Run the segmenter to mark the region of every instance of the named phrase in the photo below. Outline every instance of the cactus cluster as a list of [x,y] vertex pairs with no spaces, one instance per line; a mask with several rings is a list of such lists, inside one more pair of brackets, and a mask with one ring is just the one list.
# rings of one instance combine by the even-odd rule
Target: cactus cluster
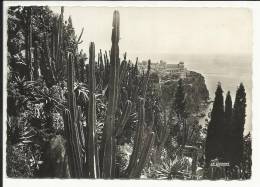
[[[75,77],[74,72],[75,72],[72,60],[74,55],[69,55],[68,68],[68,110],[65,110],[64,117],[66,136],[68,143],[68,155],[72,178],[73,177],[106,178],[115,178],[115,168],[117,139],[122,135],[132,110],[133,102],[127,99],[124,104],[120,103],[124,100],[120,96],[123,81],[125,77],[128,65],[125,54],[122,62],[120,62],[119,55],[119,40],[120,36],[119,23],[119,12],[115,11],[113,16],[112,45],[110,53],[110,61],[105,51],[103,62],[103,56],[101,50],[98,55],[98,62],[96,65],[95,56],[95,46],[93,42],[90,45],[89,51],[88,78],[89,96],[87,120],[87,129],[83,129],[79,119],[81,108],[76,105],[73,86]],[[153,130],[153,124],[148,126],[145,122],[145,99],[147,83],[149,78],[150,69],[148,68],[144,81],[144,88],[141,96],[138,100],[137,109],[138,123],[136,129],[134,140],[133,150],[128,167],[121,175],[122,177],[133,178],[139,178],[150,154],[155,137]],[[109,75],[107,83],[108,91],[107,89],[108,96],[107,109],[103,131],[102,140],[100,146],[97,142],[96,127],[97,120],[96,109],[96,84],[97,82],[103,86],[107,85],[104,78],[105,75]],[[118,109],[120,105],[124,106],[123,112],[118,116]],[[84,154],[86,155],[86,162],[85,167],[83,162]]]
[[[33,43],[32,37],[33,33],[32,32],[32,23],[33,7],[27,7],[27,27],[25,37],[25,48],[26,56],[27,74],[27,80],[36,80],[42,76],[45,81],[47,86],[50,87],[56,84],[58,79],[61,79],[62,72],[63,70],[62,63],[64,59],[63,46],[62,42],[63,40],[63,13],[64,9],[61,6],[61,13],[58,20],[54,18],[54,21],[51,33],[51,38],[48,33],[45,29],[43,36],[41,38],[43,42],[35,41]],[[39,62],[42,61],[42,63]],[[42,20],[45,21],[47,20]]]
[[[83,28],[78,38],[73,35],[73,44],[71,49],[64,43],[65,39],[64,36],[66,24],[64,24],[64,7],[61,7],[61,12],[59,16],[53,18],[52,22],[52,26],[50,31],[45,30],[43,35],[41,39],[44,42],[36,41],[32,42],[32,7],[28,7],[27,14],[28,19],[27,24],[26,35],[26,43],[25,48],[26,54],[27,76],[27,80],[36,80],[41,76],[45,81],[48,88],[63,80],[67,77],[67,73],[68,69],[67,64],[68,59],[67,57],[69,53],[73,53],[74,62],[73,63],[76,74],[75,80],[81,82],[86,82],[85,71],[85,66],[86,56],[82,53],[78,53],[78,44],[82,43],[81,38],[85,29]],[[43,17],[41,21],[46,22]],[[42,61],[42,63],[39,62]]]

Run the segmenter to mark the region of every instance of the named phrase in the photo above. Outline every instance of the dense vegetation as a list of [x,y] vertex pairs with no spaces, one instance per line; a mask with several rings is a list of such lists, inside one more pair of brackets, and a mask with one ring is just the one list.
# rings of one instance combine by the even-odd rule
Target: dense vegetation
[[[60,15],[56,15],[47,7],[9,7],[8,14],[8,55],[7,140],[7,176],[12,177],[49,177],[72,178],[123,178],[188,179],[203,179],[203,167],[208,171],[210,160],[223,157],[224,161],[232,162],[232,167],[241,163],[246,174],[232,178],[249,178],[251,165],[251,144],[250,135],[243,139],[243,132],[245,116],[245,92],[242,83],[239,88],[233,109],[230,95],[228,93],[224,110],[222,91],[218,85],[208,130],[200,126],[196,114],[202,111],[209,97],[203,76],[193,71],[186,79],[173,80],[160,85],[158,75],[151,72],[151,63],[149,59],[146,72],[138,70],[138,58],[135,63],[127,59],[126,52],[120,60],[119,48],[120,28],[120,21],[119,12],[115,11],[113,15],[111,46],[111,51],[96,50],[95,43],[91,42],[87,54],[78,50],[78,45],[83,42],[81,37],[84,30],[77,36],[73,27],[72,19],[64,20],[62,7]],[[217,173],[212,173],[213,178],[224,178]],[[230,145],[224,146],[224,141],[229,141]],[[203,153],[206,145],[206,161]],[[205,144],[206,132],[208,138]],[[233,160],[235,154],[237,159]],[[210,178],[208,174],[204,177]]]

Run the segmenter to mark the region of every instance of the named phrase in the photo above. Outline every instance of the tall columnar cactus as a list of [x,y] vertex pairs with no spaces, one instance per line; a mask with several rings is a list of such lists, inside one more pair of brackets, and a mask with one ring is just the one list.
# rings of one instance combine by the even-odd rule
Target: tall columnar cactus
[[63,17],[64,9],[65,8],[61,7],[61,13],[58,18],[55,17],[53,21],[52,31],[51,35],[51,39],[50,44],[51,44],[50,49],[50,53],[53,63],[53,67],[55,71],[56,77],[62,78],[61,77],[63,74],[63,65],[62,63],[64,58],[63,57]]
[[74,63],[75,69],[75,77],[78,82],[80,80],[80,76],[79,61],[79,56],[77,55],[75,55]]
[[100,70],[103,74],[104,68],[104,66],[103,57],[101,49],[100,50],[99,56],[100,60]]
[[151,62],[152,61],[148,60],[148,65],[146,75],[144,78],[144,83],[142,93],[142,97],[145,98],[146,97],[146,93],[148,85],[149,75],[150,77],[151,66]]
[[105,79],[104,84],[106,84],[108,83],[109,75],[109,71],[110,65],[109,60],[107,55],[107,51],[105,51],[104,58],[105,66],[105,70],[104,75],[105,73],[104,77],[104,81]]
[[41,52],[41,56],[43,60],[43,63],[40,63],[40,65],[41,71],[46,82],[47,87],[50,87],[55,84],[56,80],[53,68],[51,56],[50,55],[50,51],[48,41],[49,43],[47,33],[44,34],[44,39],[43,46]]
[[104,146],[103,151],[104,151],[102,167],[103,167],[102,172],[103,177],[105,178],[109,178],[113,177],[113,172],[114,174],[113,168],[115,164],[114,162],[115,160],[115,148],[114,150],[115,144],[114,132],[115,130],[115,117],[117,105],[118,94],[119,72],[120,63],[119,58],[119,46],[118,46],[120,34],[119,27],[119,12],[115,10],[113,17],[113,24],[112,37],[111,39],[112,43],[110,59],[110,64],[111,62],[109,81],[108,89],[109,93],[108,104],[108,108],[105,122],[104,131],[104,142],[103,140]]
[[57,34],[56,35],[57,41],[56,39],[57,43],[57,46],[55,55],[56,67],[57,71],[60,71],[62,69],[61,58],[62,53],[63,37],[63,19],[64,7],[61,7],[61,13],[58,20]]
[[[120,67],[119,80],[118,86],[119,88],[119,94],[118,96],[119,100],[119,104],[122,103],[120,104],[122,105],[118,106],[119,107],[123,105],[122,104],[126,102],[127,98],[125,98],[121,97],[121,91],[122,91],[121,89],[123,84],[123,80],[125,79],[127,72],[127,65],[126,56],[126,52],[124,55],[124,59],[121,63]],[[125,89],[124,87],[123,89]]]
[[88,167],[88,171],[89,177],[94,178],[99,178],[100,174],[99,169],[99,163],[97,147],[96,132],[96,121],[97,123],[96,114],[96,104],[95,91],[96,87],[95,70],[95,46],[93,42],[90,44],[89,55],[89,100],[88,115],[88,119],[87,144],[87,151]]
[[124,55],[124,59],[121,64],[120,67],[120,71],[119,78],[120,80],[119,79],[120,83],[119,81],[119,87],[121,87],[124,77],[125,79],[127,68],[126,53]]
[[80,82],[83,82],[81,83],[85,82],[85,58],[84,57],[79,60],[80,72]]
[[105,68],[104,66],[103,57],[101,49],[100,50],[100,51],[98,55],[98,80],[99,78],[98,83],[101,85],[102,89],[105,85],[104,86],[105,79],[104,72]]
[[128,118],[129,118],[132,106],[132,102],[129,100],[127,100],[125,106],[124,105],[124,110],[120,118],[118,128],[117,126],[116,133],[116,137],[117,137],[121,135],[127,122]]
[[51,55],[54,60],[56,57],[57,40],[57,36],[58,22],[56,17],[53,18],[53,23],[51,37]]

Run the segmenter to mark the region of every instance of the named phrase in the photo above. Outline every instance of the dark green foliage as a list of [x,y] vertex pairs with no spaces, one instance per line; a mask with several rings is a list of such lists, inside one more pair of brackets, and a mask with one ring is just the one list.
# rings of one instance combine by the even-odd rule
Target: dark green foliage
[[[225,169],[225,173],[219,172],[211,167],[211,173],[206,173],[205,177],[209,177],[212,179],[218,179],[224,177],[224,175],[229,179],[246,179],[250,178],[251,174],[251,140],[250,135],[243,137],[245,119],[246,101],[246,95],[244,87],[241,82],[237,90],[234,108],[232,108],[232,100],[229,91],[227,94],[225,102],[225,111],[222,116],[222,104],[223,100],[222,95],[222,91],[220,85],[218,87],[216,93],[216,97],[213,105],[213,109],[211,115],[211,120],[209,124],[208,129],[206,143],[206,171],[209,171],[208,166],[211,159],[217,158],[220,162],[223,161],[227,162],[231,165]],[[223,122],[224,126],[220,126]],[[217,115],[218,119],[215,119]]]
[[232,146],[231,148],[230,146],[231,156],[231,163],[234,164],[238,165],[241,163],[243,152],[243,136],[244,128],[246,113],[246,95],[244,87],[245,86],[241,83],[238,88],[236,94],[233,111],[232,126],[230,132],[230,139]]
[[227,128],[231,125],[232,117],[232,101],[231,96],[229,91],[228,91],[226,96],[225,105],[225,120]]
[[211,115],[211,120],[208,127],[207,134],[205,151],[206,161],[206,166],[212,160],[216,158],[221,159],[223,159],[224,150],[223,149],[223,145],[221,140],[223,139],[224,119],[224,113],[223,92],[221,86],[221,84],[219,83],[216,90],[215,94],[215,98]]

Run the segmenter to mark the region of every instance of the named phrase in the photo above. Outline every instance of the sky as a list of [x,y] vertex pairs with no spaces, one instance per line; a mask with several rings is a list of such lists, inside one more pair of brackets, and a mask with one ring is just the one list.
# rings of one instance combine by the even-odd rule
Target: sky
[[[82,37],[83,41],[79,48],[87,52],[91,41],[95,42],[96,48],[109,50],[111,46],[111,36],[113,11],[116,9],[120,11],[120,53],[123,54],[126,50],[131,59],[137,56],[145,58],[151,57],[155,60],[160,60],[160,54],[210,55],[215,54],[242,55],[247,55],[252,53],[252,23],[251,12],[245,8],[139,8],[132,7],[126,8],[121,7],[117,8],[101,7],[64,7],[64,16],[66,20],[71,15],[73,24],[78,36],[83,26],[84,28],[84,33]],[[50,7],[54,12],[59,13],[61,7]]]

